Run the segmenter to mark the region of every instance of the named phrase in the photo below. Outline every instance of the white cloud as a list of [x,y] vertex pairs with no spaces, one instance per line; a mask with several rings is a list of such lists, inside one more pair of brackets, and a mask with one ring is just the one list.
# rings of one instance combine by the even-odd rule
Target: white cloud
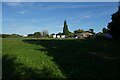
[[17,13],[21,14],[25,14],[25,12],[23,11]]
[[90,15],[86,15],[86,16],[83,17],[85,18],[90,18],[91,16]]
[[17,27],[17,25],[16,24],[12,24],[11,27]]
[[8,2],[4,4],[7,4],[5,5],[12,6],[20,6],[22,4],[19,2]]

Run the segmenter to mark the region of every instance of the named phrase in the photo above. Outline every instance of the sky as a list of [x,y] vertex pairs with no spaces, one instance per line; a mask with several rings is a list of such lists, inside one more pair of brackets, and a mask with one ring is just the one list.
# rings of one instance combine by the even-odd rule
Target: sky
[[103,29],[101,28],[107,27],[109,21],[110,23],[111,19],[111,15],[117,11],[118,9],[118,3],[116,2],[2,2],[2,33],[7,34],[11,34],[15,33],[16,34],[25,35],[30,34],[36,32],[40,32],[44,30],[48,30],[49,34],[54,33],[62,32],[63,30],[64,19],[65,21],[66,19],[68,26],[69,29],[72,33],[74,30],[81,29],[88,30],[92,28],[93,30],[94,28],[95,32],[99,32]]
[[120,0],[2,0],[0,1],[7,2],[118,2]]

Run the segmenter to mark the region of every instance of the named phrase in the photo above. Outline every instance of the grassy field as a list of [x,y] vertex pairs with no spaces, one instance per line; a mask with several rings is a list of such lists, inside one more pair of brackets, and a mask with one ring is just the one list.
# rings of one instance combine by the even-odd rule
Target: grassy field
[[119,78],[119,71],[118,73],[120,63],[118,62],[119,56],[120,46],[120,42],[116,41],[108,40],[87,40],[67,39],[14,39],[11,38],[7,39],[3,39],[3,43],[2,45],[3,49],[2,53],[3,67],[3,80],[38,80],[41,78],[54,78],[58,79],[65,78],[79,78],[82,80],[89,80],[93,79],[100,80],[106,79],[114,80],[118,78]]

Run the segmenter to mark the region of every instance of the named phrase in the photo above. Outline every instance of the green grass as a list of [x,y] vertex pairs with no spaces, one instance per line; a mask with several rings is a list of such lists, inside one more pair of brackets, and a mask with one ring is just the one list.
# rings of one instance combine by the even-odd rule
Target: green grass
[[2,45],[3,49],[3,53],[2,57],[3,61],[3,79],[10,80],[14,79],[23,80],[37,80],[41,78],[55,78],[59,79],[64,78],[79,78],[83,80],[88,79],[94,79],[98,80],[109,79],[114,79],[112,80],[119,78],[118,72],[119,66],[119,61],[118,63],[119,56],[120,44],[118,41],[106,40],[87,40],[67,39],[15,39],[10,38],[8,39],[3,39],[3,43]]

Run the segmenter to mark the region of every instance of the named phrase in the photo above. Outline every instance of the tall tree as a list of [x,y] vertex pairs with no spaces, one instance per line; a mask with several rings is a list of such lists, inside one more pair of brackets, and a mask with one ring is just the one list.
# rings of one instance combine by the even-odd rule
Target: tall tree
[[68,28],[68,26],[66,20],[64,22],[63,33],[64,34],[68,36],[70,32]]
[[119,8],[117,12],[113,14],[111,20],[112,18],[112,22],[109,23],[107,27],[108,27],[109,31],[108,32],[114,37],[112,38],[119,39],[120,39],[120,5],[117,7]]

